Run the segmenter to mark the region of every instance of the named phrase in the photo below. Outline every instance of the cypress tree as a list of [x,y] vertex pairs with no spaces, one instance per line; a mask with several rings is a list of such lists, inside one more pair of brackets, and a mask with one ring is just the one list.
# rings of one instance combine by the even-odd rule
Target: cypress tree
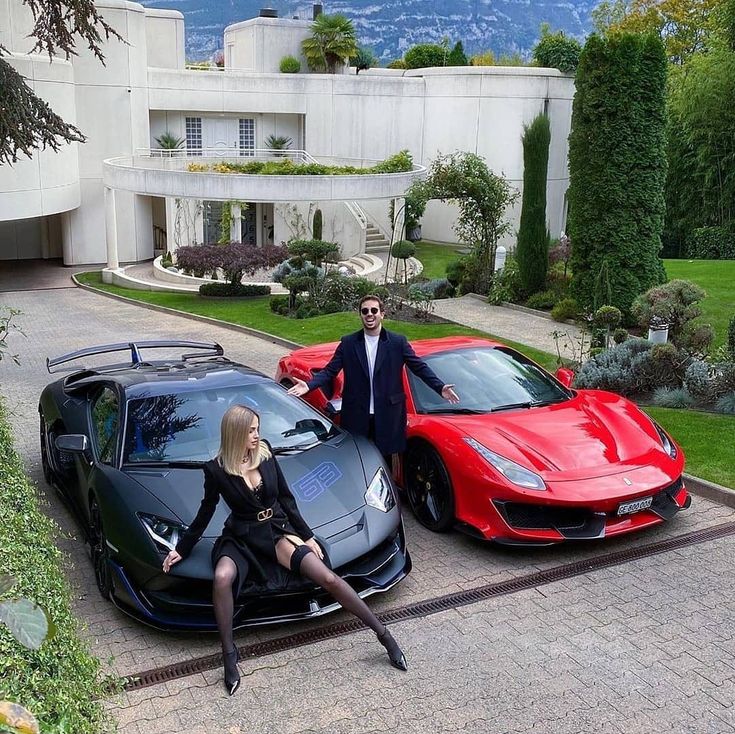
[[317,208],[314,213],[313,217],[312,228],[312,235],[313,239],[318,240],[322,240],[323,221],[323,217],[321,209]]
[[463,48],[462,42],[458,41],[448,55],[446,65],[449,66],[467,66],[469,62]]
[[[610,293],[612,304],[628,314],[634,297],[663,280],[663,270],[659,256],[664,218],[664,188],[666,176],[665,119],[666,53],[659,36],[621,33],[604,39],[594,35],[589,38],[581,55],[577,75],[569,147],[570,186],[568,194],[569,212],[568,230],[573,243],[571,262],[573,272],[572,293],[583,307],[601,306]],[[603,270],[605,274],[604,294],[597,293]]]
[[523,289],[529,294],[542,290],[545,282],[548,266],[548,233],[546,219],[546,202],[547,174],[551,133],[549,119],[545,114],[539,114],[530,125],[524,127],[523,142],[524,162],[522,208],[518,236],[516,254]]

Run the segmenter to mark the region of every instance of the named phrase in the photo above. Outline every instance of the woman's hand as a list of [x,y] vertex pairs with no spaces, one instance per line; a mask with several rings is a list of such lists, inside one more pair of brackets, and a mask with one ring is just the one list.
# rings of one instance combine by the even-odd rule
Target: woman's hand
[[172,566],[182,560],[182,557],[176,550],[171,550],[163,561],[163,569],[164,573],[168,573]]
[[314,537],[304,542],[306,543],[304,544],[311,549],[321,561],[324,557],[323,550]]

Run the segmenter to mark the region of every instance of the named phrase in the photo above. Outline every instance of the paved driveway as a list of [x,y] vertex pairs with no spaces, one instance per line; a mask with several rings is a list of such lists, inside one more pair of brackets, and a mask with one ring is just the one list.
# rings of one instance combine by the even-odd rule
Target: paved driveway
[[[124,694],[108,703],[123,734],[155,733],[347,732],[551,732],[727,732],[735,730],[735,577],[731,569],[735,535],[587,572],[584,567],[572,577],[394,625],[394,632],[407,653],[410,669],[405,675],[389,667],[382,649],[366,631],[242,662],[243,686],[232,700],[225,695],[219,669]],[[13,338],[23,367],[0,362],[0,390],[6,400],[28,470],[63,531],[58,542],[68,556],[67,571],[74,590],[76,612],[86,626],[83,632],[105,667],[121,676],[219,651],[216,635],[161,634],[130,620],[98,597],[85,547],[71,518],[41,477],[37,441],[37,398],[48,379],[44,358],[90,344],[141,338],[186,338],[219,340],[231,356],[272,374],[283,348],[233,331],[143,309],[79,290],[64,289],[3,294],[3,303],[21,308],[27,339]],[[407,517],[407,529],[415,570],[399,587],[369,603],[381,611],[449,593],[512,579],[615,550],[623,550],[735,520],[733,510],[696,498],[691,510],[666,527],[626,540],[529,551],[500,551],[458,534],[432,535]],[[242,632],[236,639],[240,645],[326,624],[322,622]]]

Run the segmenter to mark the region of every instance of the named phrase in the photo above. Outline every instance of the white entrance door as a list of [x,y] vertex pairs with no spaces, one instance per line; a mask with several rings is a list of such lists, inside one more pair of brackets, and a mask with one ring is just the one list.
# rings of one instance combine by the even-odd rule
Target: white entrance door
[[222,118],[223,119],[212,118],[203,118],[203,147],[210,149],[219,149],[232,151],[238,148],[238,119]]

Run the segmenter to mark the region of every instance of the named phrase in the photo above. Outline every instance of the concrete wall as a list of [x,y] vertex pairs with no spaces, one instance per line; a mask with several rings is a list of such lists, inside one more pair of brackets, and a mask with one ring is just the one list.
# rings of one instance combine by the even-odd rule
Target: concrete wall
[[301,42],[310,35],[311,21],[282,18],[263,18],[259,17],[228,26],[224,32],[224,46],[225,68],[247,70],[259,72],[279,72],[280,59],[289,55],[298,58],[301,62],[301,72],[307,72],[308,68],[301,49]]
[[165,68],[184,68],[185,60],[184,18],[180,12],[172,10],[165,10],[146,8],[145,13],[146,46],[147,50],[147,66]]

